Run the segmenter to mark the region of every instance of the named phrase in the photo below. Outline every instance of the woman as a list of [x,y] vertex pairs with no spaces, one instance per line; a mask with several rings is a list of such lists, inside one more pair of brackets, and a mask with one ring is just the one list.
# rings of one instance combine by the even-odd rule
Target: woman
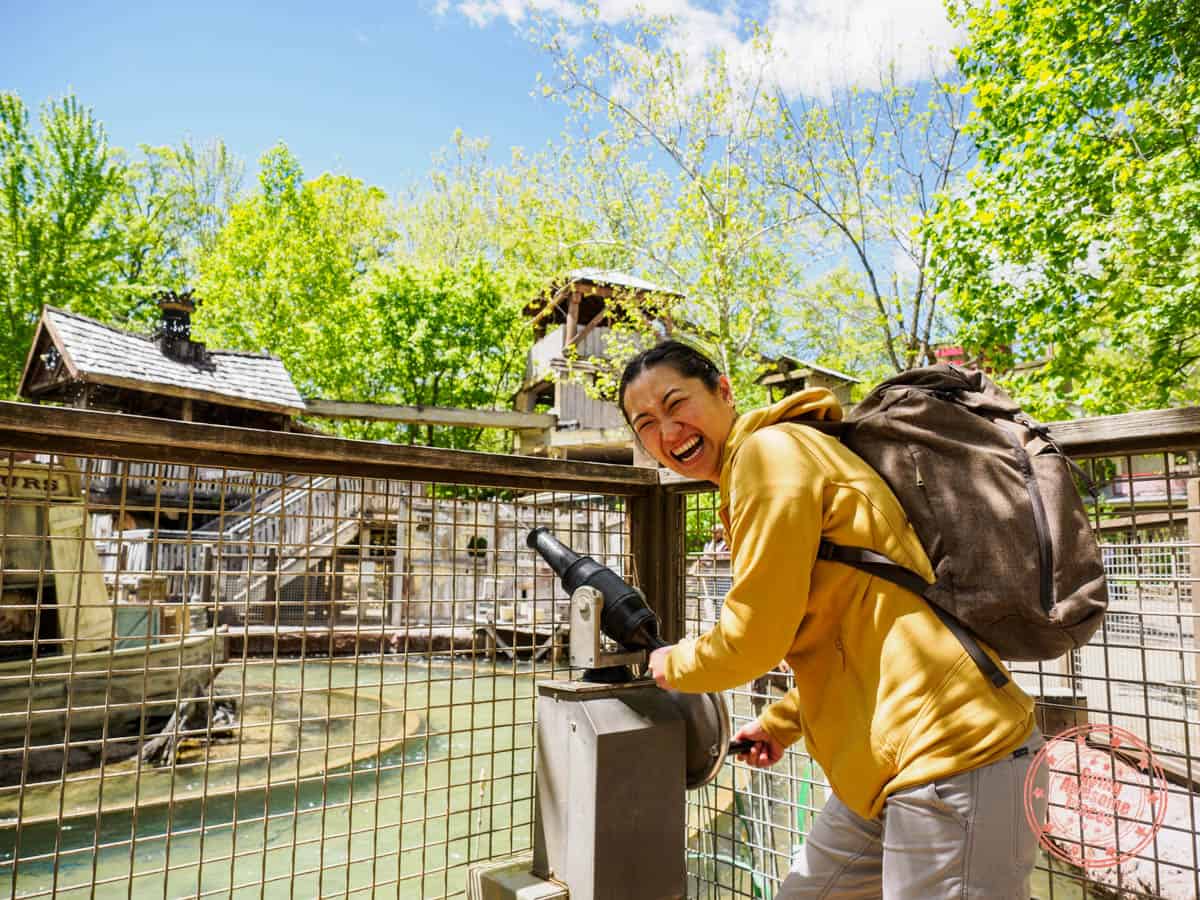
[[[816,559],[819,540],[874,549],[932,580],[930,562],[893,494],[874,471],[835,439],[799,422],[842,418],[836,399],[825,389],[810,389],[739,417],[729,381],[703,354],[671,340],[638,355],[626,367],[620,384],[619,405],[643,447],[659,463],[684,475],[719,485],[720,515],[733,556],[733,585],[712,631],[653,653],[649,664],[659,685],[690,692],[727,690],[752,680],[785,658],[795,674],[795,688],[736,734],[755,743],[741,759],[758,767],[773,765],[801,736],[833,789],[778,897],[1027,898],[1037,842],[1022,805],[1025,776],[1042,739],[1035,726],[1032,700],[1013,683],[995,689],[920,596],[838,562]],[[1045,770],[1040,767],[1042,792],[1032,794],[1044,814]]]

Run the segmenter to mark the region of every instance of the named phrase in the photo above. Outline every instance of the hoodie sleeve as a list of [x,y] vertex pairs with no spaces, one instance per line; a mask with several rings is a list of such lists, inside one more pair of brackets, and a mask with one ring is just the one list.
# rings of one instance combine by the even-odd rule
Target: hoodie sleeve
[[793,686],[783,697],[767,706],[760,715],[759,721],[771,737],[786,747],[791,745],[803,737],[800,713],[800,698],[798,690]]
[[798,441],[782,429],[768,428],[750,435],[738,449],[732,465],[729,489],[733,582],[715,628],[693,640],[679,643],[668,656],[664,673],[672,688],[689,692],[721,691],[742,685],[772,668],[788,653],[806,611],[811,576],[821,534],[825,480],[820,468]]

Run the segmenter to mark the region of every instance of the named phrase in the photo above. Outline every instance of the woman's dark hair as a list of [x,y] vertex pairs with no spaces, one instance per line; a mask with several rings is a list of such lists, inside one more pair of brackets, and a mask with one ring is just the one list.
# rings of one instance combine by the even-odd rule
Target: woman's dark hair
[[628,417],[624,404],[624,398],[628,385],[644,372],[660,365],[669,366],[682,376],[697,378],[712,392],[718,389],[720,372],[716,365],[705,355],[691,346],[676,340],[665,340],[633,357],[625,366],[619,383],[618,404],[628,423]]

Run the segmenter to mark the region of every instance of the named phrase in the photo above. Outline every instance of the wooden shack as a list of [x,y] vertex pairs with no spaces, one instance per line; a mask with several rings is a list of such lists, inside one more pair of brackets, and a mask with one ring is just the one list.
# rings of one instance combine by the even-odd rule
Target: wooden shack
[[830,389],[843,407],[850,405],[853,386],[861,382],[857,378],[812,362],[787,355],[764,361],[769,367],[767,371],[756,379],[757,383],[767,388],[771,402],[805,389],[818,387]]
[[282,361],[268,354],[211,349],[192,339],[190,318],[198,303],[189,295],[163,294],[158,302],[162,317],[154,333],[147,335],[116,328],[78,314],[48,306],[43,309],[20,383],[19,395],[24,399],[185,421],[287,431],[295,417],[305,412],[305,405]]
[[[211,349],[191,337],[191,316],[198,302],[189,294],[164,293],[158,298],[161,320],[151,335],[120,329],[72,312],[48,306],[43,309],[20,382],[21,399],[160,418],[272,430],[294,430],[305,405],[282,361],[268,354]],[[124,523],[124,527],[158,527],[158,511],[173,522],[181,508],[201,512],[239,503],[277,485],[280,477],[230,470],[95,459],[85,476],[90,501],[99,504],[121,501],[136,521]]]
[[590,268],[571,271],[559,287],[527,305],[524,313],[533,319],[535,343],[528,354],[523,383],[515,398],[515,410],[525,413],[548,412],[558,417],[555,426],[544,433],[522,433],[518,453],[605,462],[653,464],[642,456],[615,403],[589,395],[586,381],[608,357],[608,343],[616,304],[613,298],[621,298],[623,311],[651,305],[653,298],[677,298],[681,295],[625,273]]

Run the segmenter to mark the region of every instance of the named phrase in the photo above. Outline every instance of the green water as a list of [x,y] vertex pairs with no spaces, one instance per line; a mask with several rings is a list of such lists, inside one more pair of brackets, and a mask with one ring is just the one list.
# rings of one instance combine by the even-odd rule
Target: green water
[[[74,898],[211,897],[251,898],[380,897],[430,898],[463,893],[469,862],[526,850],[532,843],[534,673],[524,670],[472,669],[471,663],[424,665],[387,657],[361,661],[343,660],[228,666],[216,689],[241,699],[242,741],[184,755],[174,770],[139,766],[131,760],[96,771],[72,773],[65,791],[57,778],[26,787],[18,814],[18,789],[0,790],[0,860],[0,896]],[[701,829],[689,854],[690,897],[770,896],[770,878],[785,875],[795,830],[807,830],[806,808],[818,808],[824,793],[779,804],[768,844],[777,851],[756,857],[745,823],[759,821],[762,811],[736,809],[759,790],[733,797],[733,768],[726,769],[717,783],[692,796],[691,827]],[[1069,879],[1035,872],[1033,896],[1069,900],[1085,896]],[[809,790],[807,769],[783,781],[794,789]]]
[[[464,890],[467,861],[521,850],[532,844],[533,675],[517,671],[473,677],[470,665],[423,666],[397,658],[362,662],[326,661],[226,668],[217,689],[238,695],[262,695],[244,710],[249,737],[219,759],[179,765],[175,772],[136,767],[135,762],[109,767],[102,782],[83,772],[66,792],[51,784],[26,789],[19,830],[14,823],[0,830],[0,893],[68,898],[220,896],[225,897],[435,897]],[[406,724],[420,723],[418,736],[404,737]],[[90,792],[90,812],[77,814]],[[0,803],[0,816],[13,814]]]

